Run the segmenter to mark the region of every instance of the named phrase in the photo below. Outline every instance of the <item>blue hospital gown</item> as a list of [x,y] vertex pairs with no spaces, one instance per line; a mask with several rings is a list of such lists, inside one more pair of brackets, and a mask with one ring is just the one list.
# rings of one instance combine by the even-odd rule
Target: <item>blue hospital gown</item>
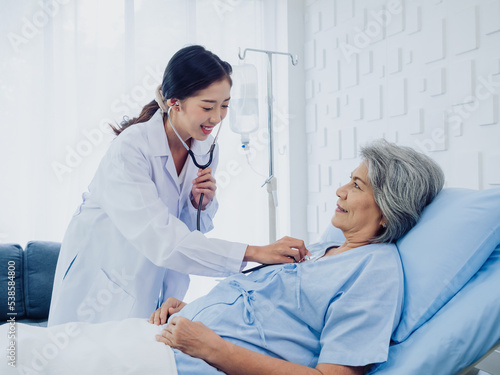
[[[263,268],[248,275],[238,274],[221,281],[209,294],[187,305],[179,314],[193,321],[200,321],[230,342],[260,353],[314,368],[319,362],[353,366],[359,366],[386,361],[391,334],[399,321],[403,291],[403,276],[398,252],[394,244],[371,244],[335,255],[299,263],[283,264]],[[179,375],[196,374],[216,374],[220,372],[203,361],[174,350]],[[330,244],[316,244],[307,248],[316,256],[322,256]]]

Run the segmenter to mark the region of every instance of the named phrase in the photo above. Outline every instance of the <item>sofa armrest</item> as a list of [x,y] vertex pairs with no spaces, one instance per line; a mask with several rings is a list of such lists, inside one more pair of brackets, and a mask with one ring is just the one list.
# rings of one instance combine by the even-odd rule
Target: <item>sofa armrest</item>
[[0,321],[5,322],[13,316],[16,320],[26,317],[24,301],[23,270],[23,250],[21,246],[17,244],[0,244]]
[[57,242],[37,241],[33,241],[28,243],[24,251],[24,286],[26,317],[30,319],[47,319],[50,307],[55,272],[61,244]]

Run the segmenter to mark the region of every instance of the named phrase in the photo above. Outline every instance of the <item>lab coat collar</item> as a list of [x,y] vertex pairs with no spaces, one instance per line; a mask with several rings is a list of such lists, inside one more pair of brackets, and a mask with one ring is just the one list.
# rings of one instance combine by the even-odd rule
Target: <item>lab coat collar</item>
[[157,110],[150,120],[145,123],[147,131],[148,141],[153,157],[165,157],[165,168],[169,177],[177,191],[177,194],[181,194],[179,181],[175,166],[169,146],[168,141],[164,127],[162,112]]
[[170,156],[171,154],[166,135],[163,122],[163,118],[160,110],[157,110],[156,112],[146,124],[148,136],[148,140],[153,154],[155,156]]

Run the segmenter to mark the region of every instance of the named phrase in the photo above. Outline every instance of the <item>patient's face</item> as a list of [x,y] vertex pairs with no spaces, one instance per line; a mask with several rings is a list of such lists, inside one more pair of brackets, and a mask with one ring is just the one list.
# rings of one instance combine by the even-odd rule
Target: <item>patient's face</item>
[[366,240],[375,236],[383,223],[383,217],[380,209],[375,202],[372,189],[368,179],[368,169],[365,163],[363,163],[353,171],[349,182],[337,190],[338,199],[334,217],[332,219],[332,224],[342,230],[347,238],[362,241]]

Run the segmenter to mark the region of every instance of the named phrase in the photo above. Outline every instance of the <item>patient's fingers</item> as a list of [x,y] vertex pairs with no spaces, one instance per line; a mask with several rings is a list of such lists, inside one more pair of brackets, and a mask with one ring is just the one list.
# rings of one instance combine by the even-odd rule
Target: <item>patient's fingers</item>
[[175,347],[174,338],[174,331],[179,317],[173,317],[169,323],[165,327],[161,332],[161,334],[155,336],[157,340],[158,341],[163,342],[163,343],[172,347]]
[[204,359],[208,353],[213,353],[215,348],[220,348],[220,343],[224,341],[220,336],[200,322],[193,322],[188,319],[179,316],[175,316],[170,319],[169,323],[161,333],[161,335],[156,335],[157,340],[194,357]]
[[169,346],[173,347],[173,343],[172,342],[167,335],[167,333],[164,329],[161,334],[162,335],[155,335],[156,340],[165,344]]

